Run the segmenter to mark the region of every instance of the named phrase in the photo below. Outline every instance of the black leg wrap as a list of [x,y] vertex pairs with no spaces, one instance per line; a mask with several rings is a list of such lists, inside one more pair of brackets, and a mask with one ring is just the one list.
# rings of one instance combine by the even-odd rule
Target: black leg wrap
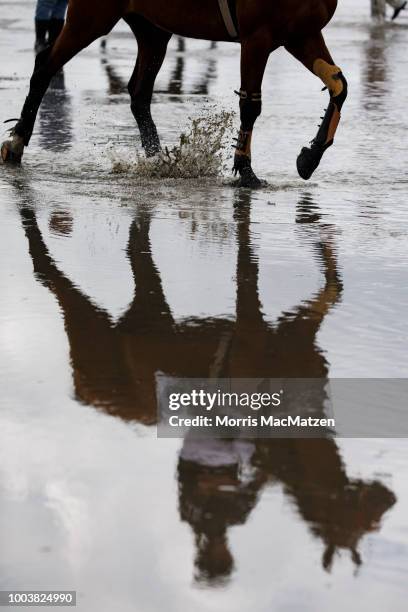
[[46,69],[47,61],[51,50],[48,46],[36,56],[34,71],[30,83],[30,90],[23,107],[20,118],[14,129],[15,134],[24,138],[24,146],[28,145],[31,137],[39,107],[50,82],[51,77]]
[[347,97],[347,82],[341,72],[336,77],[342,80],[343,86],[343,90],[338,96],[330,98],[330,102],[316,136],[312,141],[310,147],[303,147],[297,159],[297,169],[300,176],[305,180],[309,180],[319,165],[324,153],[333,143],[333,138],[329,138],[329,131],[331,122],[335,113],[340,113],[342,107]]
[[262,108],[261,94],[252,94],[252,95],[243,97],[245,94],[245,92],[240,92],[240,110],[241,126],[242,130],[247,131],[251,131],[257,118],[260,116]]
[[323,119],[322,123],[315,138],[311,143],[310,148],[306,147],[303,147],[300,154],[297,159],[297,169],[300,176],[305,180],[309,180],[319,165],[325,151],[333,144],[333,140],[327,141],[329,126],[335,112],[336,112],[336,108],[333,102],[331,101]]
[[333,100],[333,101],[336,105],[339,111],[341,111],[343,105],[347,97],[348,93],[348,84],[346,79],[343,74],[343,73],[340,72],[337,76],[337,78],[341,81],[343,85],[343,89],[341,93],[337,96],[331,99]]
[[131,109],[137,123],[140,132],[141,142],[147,157],[152,157],[161,151],[160,141],[156,127],[151,116],[150,109],[150,104],[142,103],[135,100],[131,104]]

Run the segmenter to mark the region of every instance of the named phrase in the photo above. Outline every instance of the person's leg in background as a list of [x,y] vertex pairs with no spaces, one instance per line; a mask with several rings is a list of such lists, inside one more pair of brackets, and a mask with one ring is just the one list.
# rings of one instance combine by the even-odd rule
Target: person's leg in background
[[36,55],[48,45],[52,45],[55,41],[61,31],[64,24],[65,16],[68,0],[37,0],[35,15],[35,31],[36,35],[35,48]]
[[389,5],[394,9],[394,14],[393,12],[392,20],[394,20],[397,18],[401,11],[405,9],[407,5],[407,0],[386,0]]
[[65,22],[65,18],[68,2],[68,0],[55,0],[51,15],[49,26],[48,44],[53,45],[55,41],[58,37],[63,27]]
[[37,0],[35,15],[35,53],[37,54],[43,50],[47,45],[47,38],[50,18],[54,3],[55,0]]

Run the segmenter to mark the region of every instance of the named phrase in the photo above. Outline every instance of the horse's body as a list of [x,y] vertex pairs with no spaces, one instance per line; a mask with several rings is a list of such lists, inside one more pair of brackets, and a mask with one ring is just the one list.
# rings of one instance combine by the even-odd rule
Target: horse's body
[[[150,0],[70,0],[66,24],[55,44],[38,55],[28,95],[20,119],[12,131],[11,138],[2,145],[2,157],[4,161],[20,161],[24,148],[29,143],[39,105],[53,75],[76,54],[98,38],[108,33],[122,17],[133,31],[138,43],[138,56],[135,69],[129,83],[132,110],[140,130],[142,144],[148,156],[160,152],[160,142],[150,112],[151,99],[155,80],[165,57],[168,43],[173,33],[188,37],[220,41],[231,41],[216,0]],[[298,169],[301,176],[307,180],[317,167],[324,152],[332,143],[340,116],[340,111],[347,94],[347,84],[340,70],[335,65],[326,46],[321,32],[335,12],[338,0],[236,0],[236,17],[241,47],[241,80],[240,99],[241,129],[238,137],[234,168],[241,176],[241,183],[246,186],[254,186],[260,183],[251,169],[251,138],[254,124],[261,111],[261,87],[266,63],[271,52],[283,46],[310,70],[320,77],[330,91],[330,104],[318,133],[310,148],[303,149],[298,159]]]
[[[336,0],[321,1],[295,0],[260,0],[253,2],[246,0],[237,0],[237,13],[240,35],[246,37],[255,33],[259,28],[260,23],[264,24],[265,29],[271,36],[272,45],[280,39],[280,45],[284,45],[286,40],[289,36],[302,34],[307,30],[314,31],[318,22],[320,31],[329,21],[334,13],[337,4]],[[216,0],[175,0],[171,3],[161,0],[149,4],[142,0],[130,0],[122,3],[125,8],[124,14],[139,14],[159,28],[178,35],[194,38],[222,41],[230,40]],[[175,22],[175,16],[183,15],[182,23]]]

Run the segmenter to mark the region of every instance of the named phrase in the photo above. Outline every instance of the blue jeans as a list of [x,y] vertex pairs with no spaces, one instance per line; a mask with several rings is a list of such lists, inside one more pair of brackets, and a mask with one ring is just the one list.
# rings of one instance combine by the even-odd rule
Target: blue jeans
[[69,0],[37,0],[36,10],[35,15],[35,20],[48,20],[52,18],[55,19],[64,20],[67,6]]

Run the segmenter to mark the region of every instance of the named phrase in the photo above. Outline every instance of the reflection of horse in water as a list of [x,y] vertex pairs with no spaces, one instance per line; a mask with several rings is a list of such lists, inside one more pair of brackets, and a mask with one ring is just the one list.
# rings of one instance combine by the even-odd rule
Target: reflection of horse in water
[[[395,495],[379,482],[368,483],[348,477],[335,442],[329,439],[256,440],[252,442],[239,440],[194,440],[187,437],[179,457],[180,515],[192,526],[195,534],[197,553],[196,559],[197,579],[216,583],[226,578],[233,568],[233,560],[228,548],[227,531],[230,526],[244,523],[256,503],[263,487],[274,481],[282,482],[286,494],[295,502],[300,514],[324,544],[323,566],[329,570],[337,549],[348,549],[355,564],[362,563],[356,546],[364,534],[377,528],[382,515],[395,503]],[[325,277],[325,285],[314,297],[280,318],[276,328],[267,323],[262,316],[257,286],[258,265],[250,244],[248,210],[240,204],[237,208],[239,250],[237,273],[237,318],[231,342],[219,375],[225,377],[264,378],[283,377],[289,378],[304,377],[321,379],[321,385],[313,390],[314,410],[324,417],[325,387],[328,370],[326,359],[316,343],[316,337],[325,316],[340,298],[342,289],[332,242],[329,237],[316,241],[316,249]],[[298,223],[317,222],[316,211],[306,197],[298,205]]]
[[[318,224],[318,214],[306,198],[299,203],[299,233],[315,234],[315,250],[325,278],[322,288],[311,298],[280,317],[276,325],[269,323],[262,314],[258,290],[258,261],[251,243],[249,194],[238,194],[235,209],[236,235],[238,243],[236,319],[196,317],[179,321],[174,320],[164,294],[159,273],[153,262],[149,236],[150,214],[142,211],[132,223],[127,252],[135,280],[135,294],[130,307],[116,325],[111,322],[107,313],[97,307],[60,271],[48,252],[25,192],[25,204],[20,211],[36,276],[55,296],[62,310],[68,338],[76,398],[123,419],[152,424],[156,421],[156,375],[159,371],[172,378],[188,378],[212,376],[241,377],[314,377],[322,380],[314,399],[316,412],[323,413],[328,366],[316,338],[324,318],[341,297],[342,286],[337,267],[335,250],[330,231]],[[349,549],[355,563],[361,563],[357,545],[365,533],[377,529],[383,513],[395,503],[394,494],[379,482],[366,482],[348,477],[334,439],[256,440],[193,440],[187,437],[181,450],[178,468],[180,511],[181,518],[190,524],[195,534],[197,579],[215,584],[229,575],[233,567],[233,559],[228,547],[227,534],[229,526],[245,523],[265,486],[276,481],[280,482],[315,536],[323,541],[323,566],[329,568],[336,550]]]
[[[171,72],[168,84],[166,88],[157,88],[154,93],[163,94],[171,94],[170,101],[179,101],[181,95],[187,93],[190,95],[208,95],[210,81],[216,78],[216,56],[211,52],[206,59],[206,68],[201,77],[194,85],[192,89],[186,92],[183,83],[185,74],[186,52],[186,43],[184,38],[178,36],[177,43],[177,54],[175,58],[174,67]],[[101,48],[101,61],[107,77],[109,85],[109,93],[112,95],[122,94],[127,92],[127,84],[116,71],[111,62],[105,46]],[[216,48],[216,42],[212,42],[210,46],[210,52]]]
[[231,2],[230,11],[225,1],[220,3],[221,11],[213,1],[201,0],[193,5],[182,0],[147,2],[140,0],[70,0],[66,23],[55,43],[37,56],[28,94],[19,119],[1,148],[2,159],[6,162],[20,162],[25,148],[29,144],[40,104],[54,74],[83,49],[108,32],[123,18],[129,26],[138,42],[138,57],[129,85],[131,108],[140,131],[142,144],[148,156],[160,153],[161,147],[157,130],[151,115],[151,100],[156,78],[164,60],[171,34],[213,41],[239,40],[241,47],[241,84],[239,93],[241,124],[234,155],[234,171],[239,174],[242,186],[253,187],[261,185],[251,167],[251,142],[254,125],[261,112],[261,93],[264,74],[270,54],[282,46],[310,71],[322,80],[330,95],[329,104],[321,125],[310,147],[304,147],[297,159],[297,168],[301,178],[309,179],[318,166],[326,150],[332,145],[340,118],[340,112],[347,95],[347,83],[340,69],[335,63],[324,41],[322,31],[332,18],[337,6],[337,0],[254,0],[250,2]]
[[65,77],[63,71],[55,75],[45,96],[40,110],[39,117],[40,128],[39,133],[39,138],[41,146],[57,153],[67,150],[72,145],[72,129],[71,106],[70,96],[65,87]]
[[216,584],[224,582],[235,566],[228,545],[227,532],[230,527],[244,524],[255,506],[264,487],[279,482],[283,485],[285,494],[294,504],[299,514],[323,544],[322,564],[325,569],[330,570],[336,552],[342,549],[349,550],[353,561],[357,566],[362,563],[358,548],[359,541],[367,533],[377,530],[382,516],[395,502],[395,495],[378,481],[366,482],[348,477],[336,443],[328,439],[290,439],[284,440],[257,440],[252,442],[239,440],[198,440],[187,442],[182,450],[178,469],[180,488],[180,512],[182,519],[190,524],[195,534],[196,550],[196,579],[201,582]]

